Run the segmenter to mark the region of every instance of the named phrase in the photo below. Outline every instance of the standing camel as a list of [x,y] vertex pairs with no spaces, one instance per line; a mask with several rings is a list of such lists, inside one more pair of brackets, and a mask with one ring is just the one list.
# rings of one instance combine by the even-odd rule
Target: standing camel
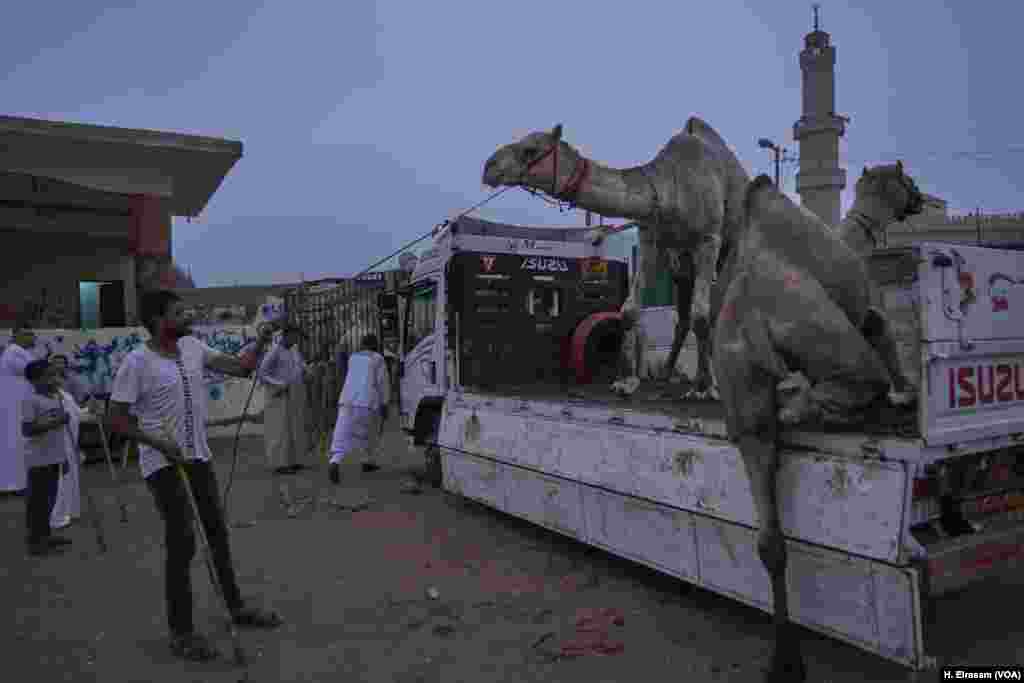
[[[862,226],[883,225],[920,211],[921,194],[899,164],[866,171],[857,184],[851,223],[836,231],[778,191],[768,176],[759,176],[750,184],[745,203],[747,219],[721,274],[724,295],[715,325],[713,358],[730,436],[742,455],[761,524],[757,542],[759,558],[770,575],[776,635],[770,681],[804,681],[806,677],[798,634],[790,623],[786,587],[786,548],[780,524],[777,485],[779,462],[777,443],[780,424],[844,422],[884,402],[891,380],[886,348],[895,351],[877,312],[871,308],[871,284],[865,260],[854,248],[853,222]],[[781,401],[782,382],[798,371],[809,379],[808,386]]]
[[[740,229],[743,216],[743,198],[750,177],[717,132],[698,117],[690,117],[681,133],[673,136],[652,161],[635,168],[613,169],[587,159],[563,140],[561,124],[549,132],[533,132],[517,142],[499,148],[486,162],[482,181],[489,186],[527,186],[601,215],[630,219],[637,223],[640,241],[638,272],[622,310],[627,332],[626,376],[615,382],[612,389],[627,395],[637,391],[643,366],[643,336],[638,320],[641,287],[652,284],[657,268],[656,252],[666,253],[676,290],[677,319],[672,347],[665,369],[666,377],[672,373],[692,323],[698,343],[698,370],[691,383],[699,396],[714,392],[710,361],[713,320],[710,299],[721,250]],[[591,233],[597,242],[605,236],[600,229]]]

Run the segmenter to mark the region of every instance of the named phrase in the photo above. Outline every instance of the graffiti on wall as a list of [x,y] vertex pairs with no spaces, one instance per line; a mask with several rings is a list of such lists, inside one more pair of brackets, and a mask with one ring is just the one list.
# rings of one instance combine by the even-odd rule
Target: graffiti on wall
[[[124,357],[147,340],[149,335],[141,328],[103,328],[90,331],[58,330],[36,330],[37,342],[33,354],[41,357],[50,354],[63,354],[68,357],[69,369],[91,394],[106,394],[110,392],[113,380]],[[214,349],[236,355],[248,344],[255,340],[255,328],[249,327],[196,326],[193,330],[195,336]],[[248,381],[229,377],[206,369],[204,378],[209,397],[214,403],[222,400],[226,394],[226,383]],[[0,331],[0,353],[10,340],[10,330]]]
[[[238,355],[247,346],[255,341],[255,330],[242,327],[197,326],[193,326],[193,335],[207,345],[218,351],[233,355]],[[227,382],[245,381],[223,375],[207,368],[204,372],[204,378],[211,400],[216,401],[221,400],[225,395],[225,386]]]

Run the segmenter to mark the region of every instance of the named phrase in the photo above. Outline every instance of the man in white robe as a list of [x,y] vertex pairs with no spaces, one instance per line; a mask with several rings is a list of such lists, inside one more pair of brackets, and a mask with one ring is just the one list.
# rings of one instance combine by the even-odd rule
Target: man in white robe
[[13,329],[13,341],[7,345],[0,359],[0,493],[15,493],[24,491],[27,485],[27,477],[24,459],[24,439],[21,429],[21,402],[35,390],[25,377],[25,367],[36,357],[32,352],[36,345],[35,333],[28,324],[19,324]]
[[359,451],[363,456],[362,471],[368,473],[380,470],[377,461],[384,422],[387,418],[390,399],[390,384],[386,361],[379,351],[380,347],[376,335],[368,334],[362,339],[361,350],[349,358],[344,386],[338,400],[338,415],[331,442],[329,477],[332,483],[339,484],[339,464],[350,452]]
[[51,514],[51,527],[55,529],[62,528],[79,519],[81,514],[80,473],[81,458],[78,447],[82,410],[77,400],[67,388],[68,375],[67,358],[62,355],[53,355],[50,363],[58,369],[57,387],[69,419],[68,427],[64,434],[67,452],[73,456],[68,460],[68,471],[61,476],[58,487],[57,499]]
[[267,464],[276,474],[292,474],[307,466],[299,460],[307,455],[310,445],[306,411],[307,400],[305,382],[311,373],[297,346],[301,332],[298,327],[288,326],[283,330],[281,339],[263,359],[259,372],[260,380],[265,390],[264,434]]

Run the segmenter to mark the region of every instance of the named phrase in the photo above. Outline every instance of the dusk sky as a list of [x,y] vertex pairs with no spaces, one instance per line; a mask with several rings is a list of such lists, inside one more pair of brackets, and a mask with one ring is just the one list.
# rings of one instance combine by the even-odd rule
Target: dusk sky
[[[562,121],[565,140],[601,163],[624,167],[647,162],[693,114],[703,117],[723,135],[752,174],[772,172],[770,154],[756,147],[758,137],[769,137],[796,153],[791,127],[800,114],[799,50],[812,23],[811,2],[540,1],[490,2],[359,0],[331,3],[96,2],[82,0],[64,3],[23,3],[0,30],[5,114],[208,135],[242,140],[244,154],[198,221],[174,220],[174,260],[192,269],[197,285],[266,284],[351,275],[487,195],[481,183],[482,162],[500,145]],[[844,212],[862,165],[902,161],[924,191],[948,199],[952,211],[1024,211],[1024,143],[1017,69],[1024,4],[1007,2],[941,2],[937,0],[844,2],[833,0],[822,3],[822,26],[838,49],[837,111],[852,118],[841,152],[849,175]],[[583,224],[582,212],[561,213],[517,189],[505,193],[478,213],[483,218],[528,224]],[[784,167],[784,188],[793,192],[797,167]]]

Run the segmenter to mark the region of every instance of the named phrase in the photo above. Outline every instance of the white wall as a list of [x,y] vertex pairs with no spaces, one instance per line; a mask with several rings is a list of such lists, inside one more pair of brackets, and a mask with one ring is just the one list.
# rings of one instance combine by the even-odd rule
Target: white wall
[[[78,330],[37,330],[37,349],[66,354],[73,372],[95,392],[109,392],[111,383],[124,356],[150,337],[142,327],[129,328],[103,328],[86,332]],[[251,380],[227,377],[207,370],[205,377],[211,420],[240,415],[251,387]],[[256,330],[255,326],[233,327],[197,327],[193,329],[196,336],[214,348],[234,354],[239,352],[244,343],[255,338]],[[262,387],[254,390],[248,411],[250,415],[262,412],[264,399]],[[209,436],[234,436],[237,426],[211,428]],[[263,424],[245,424],[242,429],[242,435],[263,435]],[[6,346],[10,339],[10,330],[0,329],[0,347]]]

